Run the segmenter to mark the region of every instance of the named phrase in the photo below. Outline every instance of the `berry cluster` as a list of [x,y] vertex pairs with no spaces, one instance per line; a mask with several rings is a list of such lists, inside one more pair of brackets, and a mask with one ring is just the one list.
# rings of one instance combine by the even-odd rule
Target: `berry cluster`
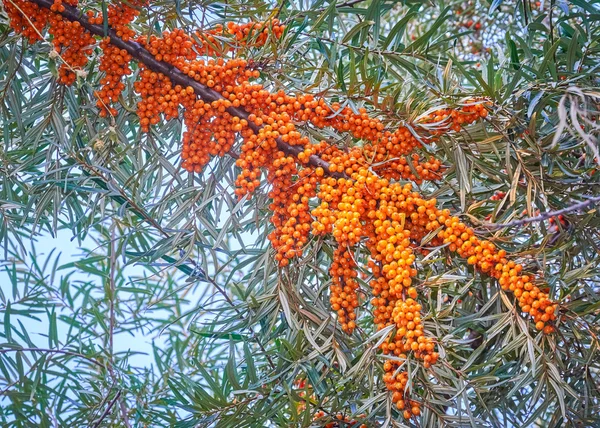
[[262,46],[266,44],[267,40],[271,35],[277,39],[281,38],[286,27],[277,19],[275,18],[266,22],[250,22],[243,24],[238,24],[231,22],[227,23],[227,32],[235,37],[238,43],[242,44],[246,44],[251,40],[253,46]]
[[569,223],[564,216],[565,215],[560,214],[556,217],[553,217],[549,219],[549,223],[550,225],[549,229],[549,233],[557,233],[559,232],[561,228],[567,228],[569,225]]
[[[275,171],[269,171],[269,178],[272,184],[272,190],[268,193],[272,201],[269,207],[273,214],[271,220],[276,229],[269,236],[270,240],[277,249],[278,253],[275,257],[281,266],[285,266],[291,259],[302,254],[302,249],[309,238],[311,218],[309,210],[309,200],[315,197],[317,185],[319,178],[308,169],[297,171],[293,157],[283,156],[274,162]],[[250,189],[255,186],[254,182],[259,183],[258,175],[253,172],[247,178],[253,181],[249,183],[243,182],[239,183],[246,188]],[[297,178],[294,182],[292,178],[296,174]]]
[[[99,70],[106,74],[100,81],[101,89],[94,93],[98,100],[96,104],[100,111],[100,116],[105,117],[109,114],[116,117],[117,110],[110,106],[116,103],[125,86],[123,82],[123,77],[132,73],[130,66],[132,59],[131,55],[124,49],[120,49],[110,43],[110,37],[105,37],[100,43],[100,47],[103,53],[100,59]],[[133,0],[126,3],[119,1],[111,3],[107,9],[107,17],[109,26],[115,31],[116,36],[126,41],[132,40],[136,33],[128,26],[140,13],[138,8],[147,4],[147,0]],[[88,20],[91,24],[102,25],[104,19],[101,15],[97,15],[92,11],[87,11]]]
[[12,0],[3,2],[12,29],[27,39],[30,43],[34,43],[43,39],[42,33],[48,24],[50,13],[49,9],[41,8],[37,4],[24,0]]
[[276,39],[281,38],[286,27],[277,19],[272,20],[261,22],[251,22],[240,24],[229,22],[225,26],[218,24],[212,29],[204,31],[199,31],[195,33],[196,50],[200,55],[219,56],[233,51],[237,48],[250,47],[257,47],[264,46],[271,35]]
[[[362,424],[357,420],[351,418],[341,413],[334,415],[327,415],[324,411],[320,410],[314,414],[312,422],[319,423],[319,426],[331,428],[351,427],[360,428],[367,428],[367,424]],[[307,381],[305,378],[299,378],[294,383],[294,387],[298,389],[297,393],[299,397],[306,399],[306,390],[312,392],[313,388]],[[307,408],[304,401],[298,404],[297,410],[299,413],[304,411]],[[311,400],[316,400],[317,398],[313,392],[308,399]],[[366,415],[362,414],[357,417],[364,419]]]
[[490,198],[489,197],[490,201],[499,201],[503,199],[506,195],[506,192],[502,191],[497,191]]
[[356,326],[356,309],[359,305],[358,296],[359,285],[356,279],[357,275],[356,267],[356,263],[353,258],[352,253],[343,247],[338,247],[334,253],[333,260],[329,272],[331,276],[332,284],[330,288],[330,302],[332,310],[337,312],[337,319],[341,326],[344,332],[351,334]]
[[400,372],[398,362],[394,361],[386,361],[384,364],[384,368],[385,374],[383,378],[388,390],[392,391],[392,400],[395,404],[398,410],[402,412],[403,416],[407,419],[420,415],[420,406],[418,402],[408,399],[405,392],[407,390],[408,380],[408,372]]
[[78,0],[54,0],[53,4],[50,8],[51,11],[60,13],[65,11],[65,7],[64,4],[66,4],[72,7],[76,7],[78,4]]
[[475,236],[473,230],[460,221],[457,217],[451,217],[444,220],[445,229],[439,232],[438,237],[443,239],[443,243],[450,243],[449,250],[457,252],[462,258],[467,258],[468,263],[475,266],[481,271],[497,278],[502,289],[512,291],[517,298],[522,311],[530,314],[534,319],[537,329],[549,333],[554,332],[554,327],[548,323],[556,320],[556,314],[557,304],[551,301],[547,293],[541,291],[539,287],[534,284],[534,279],[533,275],[522,274],[523,266],[507,259],[505,250],[498,250],[494,244],[485,240],[481,240]]
[[[359,428],[365,428],[369,427],[365,424],[359,424],[359,421],[350,418],[340,413],[335,416],[335,420],[333,421],[327,417],[324,411],[318,411],[314,416],[314,422],[321,422],[321,420],[325,418],[329,419],[329,422],[324,422],[322,426],[326,428],[356,427]],[[364,418],[364,415],[359,416]]]
[[[58,53],[63,61],[59,68],[59,77],[61,84],[70,85],[74,83],[77,77],[77,71],[82,69],[87,63],[88,59],[92,52],[92,46],[95,42],[94,37],[82,27],[80,23],[76,21],[71,21],[64,19],[60,13],[52,13],[49,17],[49,32],[52,37],[52,42],[55,52]],[[64,6],[62,0],[55,0],[51,10],[54,12],[60,12],[64,10]],[[63,2],[73,7],[77,5],[77,0],[72,0]]]
[[133,72],[129,66],[132,57],[126,50],[117,48],[111,44],[109,39],[107,38],[101,41],[100,46],[104,53],[100,60],[99,70],[106,74],[100,81],[101,89],[95,92],[95,95],[98,100],[96,104],[100,111],[99,115],[105,118],[109,113],[112,117],[117,115],[117,110],[109,105],[116,103],[125,86],[122,80],[125,75],[129,75]]

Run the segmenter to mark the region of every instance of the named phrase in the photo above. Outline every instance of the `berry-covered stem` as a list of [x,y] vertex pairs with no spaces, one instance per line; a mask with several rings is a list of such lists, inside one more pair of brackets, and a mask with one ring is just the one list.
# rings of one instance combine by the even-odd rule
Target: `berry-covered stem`
[[[195,93],[205,102],[209,103],[223,99],[222,94],[200,83],[183,73],[174,66],[164,61],[159,61],[146,49],[135,41],[126,41],[117,36],[116,32],[111,27],[106,33],[104,26],[90,23],[87,16],[80,10],[67,4],[63,4],[64,10],[58,11],[63,17],[73,22],[79,22],[81,26],[92,34],[101,37],[109,37],[111,44],[120,49],[124,49],[136,60],[146,65],[148,69],[167,76],[174,84],[193,88]],[[262,127],[257,125],[248,119],[250,114],[244,108],[232,106],[226,109],[228,113],[241,119],[248,120],[248,125],[253,132],[258,133]],[[327,173],[335,177],[346,177],[344,173],[329,171],[329,163],[315,155],[311,155],[307,163],[315,168],[320,167]],[[294,146],[286,143],[280,138],[276,138],[277,148],[287,154],[297,157],[305,149],[300,146]],[[50,10],[55,0],[29,0],[34,4]]]

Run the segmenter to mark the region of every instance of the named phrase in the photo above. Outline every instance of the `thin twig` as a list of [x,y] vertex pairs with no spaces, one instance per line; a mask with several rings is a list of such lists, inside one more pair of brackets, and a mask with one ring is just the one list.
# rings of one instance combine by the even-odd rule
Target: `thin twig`
[[11,85],[13,79],[17,74],[21,66],[24,59],[24,50],[22,46],[20,53],[20,56],[17,64],[12,73],[3,80],[5,84],[4,88],[2,90],[0,98],[0,104],[3,104]]
[[600,196],[595,197],[591,197],[588,199],[560,210],[546,212],[534,217],[530,217],[505,223],[482,223],[482,226],[493,228],[504,228],[522,225],[534,222],[543,221],[560,215],[582,209],[586,207],[600,202]]
[[[229,304],[234,310],[238,315],[242,316],[242,313],[223,289],[205,272],[201,268],[200,270],[208,282],[212,284],[224,297]],[[272,368],[275,369],[275,365],[271,358],[266,349],[256,335],[256,334],[252,328],[248,327],[248,328],[257,344],[264,353]],[[195,268],[195,269],[199,269],[195,262],[191,261]]]
[[[111,365],[114,364],[114,332],[116,325],[115,303],[116,301],[116,283],[115,278],[117,267],[117,261],[115,243],[116,239],[115,232],[116,223],[113,219],[110,229],[109,258],[109,341],[109,352],[111,363]],[[120,390],[119,392],[119,407],[124,425],[128,428],[132,427],[131,426],[128,418],[126,404],[120,397]],[[109,371],[111,376],[116,383],[117,380],[114,371],[110,367]]]
[[121,395],[121,391],[119,390],[116,394],[112,401],[109,404],[106,409],[100,417],[96,423],[94,423],[93,427],[96,428],[100,426],[102,422],[110,412],[110,411]]
[[6,348],[0,349],[0,354],[11,352],[34,352],[55,353],[83,358],[104,369],[107,369],[107,366],[94,359],[83,354],[78,353],[69,351],[55,349],[39,348]]
[[351,1],[347,1],[338,5],[336,5],[337,8],[342,7],[352,7],[355,5],[367,1],[365,0],[349,0]]
[[115,223],[113,220],[110,229],[109,258],[109,322],[108,347],[110,359],[113,360],[114,350],[114,330],[116,322],[115,315],[115,295],[116,291],[115,278],[116,271],[115,240]]
[[[351,0],[338,4],[336,4],[336,10],[337,8],[348,7],[353,7],[358,4],[366,1],[368,0]],[[325,8],[316,9],[309,12],[317,14],[327,11],[327,7],[324,7]],[[301,17],[306,16],[306,14],[310,11],[300,11],[295,15],[292,17]],[[283,1],[282,4],[284,3]]]

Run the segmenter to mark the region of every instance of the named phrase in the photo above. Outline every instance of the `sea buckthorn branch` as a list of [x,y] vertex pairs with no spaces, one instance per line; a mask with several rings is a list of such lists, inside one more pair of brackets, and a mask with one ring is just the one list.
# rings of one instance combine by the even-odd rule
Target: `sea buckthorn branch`
[[[173,84],[192,89],[206,104],[225,100],[222,94],[188,76],[172,64],[159,59],[138,42],[131,40],[131,35],[127,34],[123,39],[122,24],[118,32],[110,26],[106,35],[100,17],[95,19],[99,23],[94,23],[92,18],[71,5],[53,0],[32,0],[24,4],[32,3],[54,12],[71,21],[79,24],[76,28],[79,32],[79,26],[95,36],[106,36],[101,45],[107,50],[111,48],[122,50],[149,69],[164,76]],[[430,158],[423,167],[415,154],[411,162],[403,156],[420,146],[420,142],[411,134],[408,128],[401,127],[382,143],[374,144],[369,154],[378,161],[388,158],[397,158],[400,160],[387,162],[378,172],[385,174],[394,174],[390,177],[409,179],[418,183],[422,180],[434,180],[442,177],[436,172],[441,166],[437,160]],[[480,105],[473,110],[469,105],[461,111],[445,109],[434,112],[429,119],[430,122],[442,122],[450,116],[452,120],[445,126],[432,132],[433,136],[440,135],[448,129],[458,130],[464,124],[472,122],[473,118],[472,112],[478,109],[481,114],[485,114],[485,109]],[[381,122],[369,118],[364,109],[357,116],[346,107],[344,125],[333,126],[340,131],[350,131],[355,137],[375,141],[379,138],[361,131],[361,125],[346,127],[347,123],[358,120],[365,122],[369,120],[378,127],[378,131],[384,128]],[[332,171],[328,162],[313,154],[307,154],[305,163],[316,168],[323,168],[324,172],[337,178],[343,177],[347,178],[347,172]],[[321,119],[316,123],[311,120],[317,127],[332,126],[335,121],[327,120],[331,116],[340,113],[320,100],[315,109]],[[224,109],[233,116],[246,120],[248,128],[257,134],[264,127],[249,119],[251,114],[243,107],[229,106]],[[279,150],[300,159],[305,151],[301,145],[287,144],[280,136],[275,141]],[[69,84],[74,82],[75,74],[71,73],[61,79],[63,83]],[[34,40],[39,40],[40,23],[36,21],[36,32]],[[103,115],[102,106],[106,103],[101,100],[99,106]],[[105,58],[110,56],[110,52],[106,52]],[[77,0],[70,0],[75,5]],[[397,150],[390,150],[393,146]]]
[[[164,61],[157,60],[150,52],[137,42],[131,40],[126,41],[119,37],[114,29],[110,28],[105,35],[104,25],[92,24],[84,13],[78,9],[68,4],[63,4],[63,9],[58,13],[68,20],[78,23],[91,34],[101,37],[108,37],[111,45],[124,50],[133,58],[147,66],[152,71],[163,74],[175,84],[192,87],[195,93],[203,100],[208,103],[224,99],[221,94],[187,76],[174,66]],[[296,157],[303,151],[303,147],[290,145],[276,138],[278,148],[285,153]],[[231,106],[226,109],[231,115],[247,120],[250,114],[244,108]],[[329,164],[317,156],[311,155],[308,160],[308,164],[316,167],[320,167],[329,173]],[[54,0],[30,0],[30,2],[49,10],[54,6]],[[262,128],[249,120],[247,126],[256,134]],[[332,173],[333,176],[343,176],[343,174]]]
[[[370,252],[368,264],[372,271],[371,287],[374,322],[379,330],[392,326],[394,330],[381,346],[382,353],[395,357],[384,364],[384,381],[397,407],[407,419],[420,413],[419,403],[410,399],[407,389],[408,374],[402,371],[402,361],[414,356],[426,369],[436,362],[435,339],[425,333],[414,279],[417,275],[415,251],[423,252],[418,243],[428,234],[435,234],[430,245],[445,245],[477,269],[498,279],[501,289],[514,292],[522,311],[532,315],[537,329],[549,333],[553,331],[557,305],[536,284],[533,276],[522,273],[523,267],[507,259],[505,251],[474,235],[474,231],[447,210],[438,209],[436,199],[425,199],[408,184],[399,184],[400,178],[417,183],[440,178],[442,170],[438,160],[423,161],[413,152],[423,144],[408,125],[392,131],[362,108],[357,112],[309,94],[291,96],[282,91],[272,93],[259,84],[250,83],[250,77],[258,77],[258,71],[248,69],[248,63],[241,59],[198,61],[190,36],[178,30],[132,41],[134,34],[127,26],[136,14],[126,8],[119,14],[119,1],[109,13],[110,30],[100,46],[114,56],[101,61],[102,70],[108,75],[99,94],[101,112],[112,113],[109,106],[120,92],[119,79],[128,72],[125,62],[136,58],[142,71],[134,89],[142,96],[137,108],[142,130],[147,132],[150,125],[159,123],[161,113],[167,119],[179,116],[179,107],[184,108],[183,167],[191,172],[200,172],[211,156],[227,154],[239,137],[242,141],[241,152],[236,164],[241,170],[236,181],[237,196],[252,195],[265,171],[270,190],[273,231],[269,236],[281,268],[301,256],[311,234],[332,236],[336,244],[331,267],[330,303],[344,331],[351,334],[356,327],[356,310],[359,305],[356,261],[353,254],[357,246],[364,245]],[[13,0],[4,1],[20,3],[25,10],[42,5],[53,12],[32,11],[36,32],[49,21],[59,49],[72,50],[69,57],[78,65],[84,61],[88,33],[103,36],[102,18],[91,12],[86,19],[74,6],[77,0]],[[488,113],[483,103],[472,101],[459,110],[439,109],[424,115],[422,125],[430,131],[425,140],[431,141],[451,130],[457,131]],[[324,141],[314,144],[296,129],[296,122],[307,122],[318,128],[329,127],[363,141],[364,145],[343,150]],[[13,27],[34,41],[39,39],[15,11],[9,11]],[[64,34],[71,34],[84,41],[78,48]],[[229,27],[242,40],[246,31],[233,25]],[[65,71],[63,83],[72,84],[72,76]],[[309,202],[316,198],[320,204],[311,211]]]

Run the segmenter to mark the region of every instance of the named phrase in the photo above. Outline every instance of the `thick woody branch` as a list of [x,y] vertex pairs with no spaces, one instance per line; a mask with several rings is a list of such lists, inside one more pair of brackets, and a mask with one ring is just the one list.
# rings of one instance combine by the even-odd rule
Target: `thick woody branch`
[[[64,11],[60,13],[63,17],[71,21],[75,21],[92,34],[101,37],[109,36],[111,44],[120,49],[124,49],[136,60],[142,63],[152,71],[165,75],[176,85],[193,88],[195,93],[205,102],[209,103],[224,98],[220,93],[205,86],[183,73],[174,66],[166,62],[157,60],[151,53],[138,43],[131,41],[125,41],[117,36],[115,31],[109,28],[107,33],[102,25],[91,24],[86,16],[81,10],[63,3]],[[247,120],[250,128],[257,134],[261,128],[248,119],[250,113],[241,107],[232,107],[226,110],[229,114]],[[329,172],[329,163],[315,155],[311,155],[308,162],[312,167],[321,167],[329,174],[335,177],[345,177],[345,174]],[[286,154],[295,156],[304,151],[304,146],[294,146],[286,143],[277,137],[277,147]],[[29,0],[39,6],[50,9],[55,0]]]

